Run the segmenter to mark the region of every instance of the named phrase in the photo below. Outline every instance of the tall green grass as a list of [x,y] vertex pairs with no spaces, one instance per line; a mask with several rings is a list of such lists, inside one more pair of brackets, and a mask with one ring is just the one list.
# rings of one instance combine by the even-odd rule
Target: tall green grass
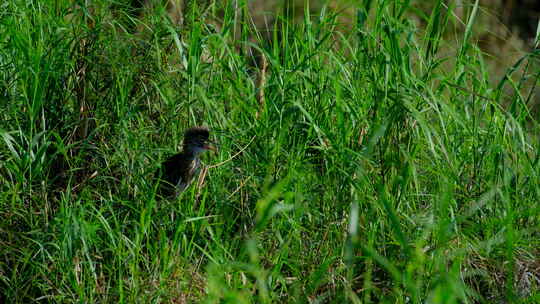
[[[270,42],[253,28],[245,1],[191,7],[183,29],[170,22],[164,7],[155,6],[139,17],[123,2],[100,1],[84,2],[42,0],[38,1],[8,1],[0,5],[0,299],[7,303],[49,302],[114,303],[468,303],[533,303],[539,300],[540,266],[539,126],[531,105],[536,99],[538,51],[525,55],[502,80],[492,78],[473,37],[479,1],[470,4],[462,41],[443,40],[454,10],[438,0],[431,15],[419,16],[428,27],[421,29],[409,16],[414,13],[410,1],[367,0],[355,7],[356,23],[339,24],[340,13],[325,7],[314,16],[307,7],[303,20],[294,24],[287,15],[278,16]],[[194,125],[209,125],[219,145],[219,153],[203,157],[211,167],[202,188],[192,187],[176,200],[157,200],[152,174],[161,160],[178,150],[184,129]],[[264,87],[257,86],[258,67],[247,54],[250,49],[269,61]],[[455,57],[444,58],[438,55],[440,49],[455,49]],[[264,88],[265,104],[256,100],[260,90]]]

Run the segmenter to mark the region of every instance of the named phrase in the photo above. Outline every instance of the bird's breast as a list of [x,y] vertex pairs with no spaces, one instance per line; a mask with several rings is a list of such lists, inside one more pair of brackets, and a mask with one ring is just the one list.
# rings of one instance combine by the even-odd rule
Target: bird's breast
[[192,176],[196,174],[200,166],[200,160],[197,158],[191,162],[190,169],[190,175]]

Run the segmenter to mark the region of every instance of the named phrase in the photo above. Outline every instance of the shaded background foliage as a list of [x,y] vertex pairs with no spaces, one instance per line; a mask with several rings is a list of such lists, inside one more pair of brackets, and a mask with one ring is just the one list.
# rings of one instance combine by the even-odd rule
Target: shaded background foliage
[[[247,1],[177,1],[16,1],[0,3],[0,103],[1,161],[0,287],[2,300],[13,302],[229,302],[234,303],[307,302],[365,303],[535,301],[540,278],[538,260],[538,173],[539,166],[537,113],[538,55],[531,26],[539,13],[535,3],[524,1],[489,1],[478,6],[466,1],[407,2],[377,1],[349,2]],[[206,161],[224,164],[210,170],[210,181],[174,202],[157,201],[151,175],[160,160],[178,149],[184,128],[194,124],[209,124],[220,142],[221,153]]]

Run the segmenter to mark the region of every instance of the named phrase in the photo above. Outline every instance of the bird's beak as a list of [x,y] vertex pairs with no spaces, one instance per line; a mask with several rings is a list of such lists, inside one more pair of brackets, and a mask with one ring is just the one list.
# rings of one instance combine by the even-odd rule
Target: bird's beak
[[217,149],[214,143],[209,141],[208,143],[204,145],[204,149],[213,151],[213,152],[217,153]]

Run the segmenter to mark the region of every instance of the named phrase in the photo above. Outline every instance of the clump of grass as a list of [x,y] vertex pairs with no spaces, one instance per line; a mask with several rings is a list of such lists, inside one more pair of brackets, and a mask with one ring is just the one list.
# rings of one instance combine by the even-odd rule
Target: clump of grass
[[[453,67],[443,66],[439,50],[455,42],[444,41],[441,34],[452,15],[452,6],[445,11],[441,1],[425,19],[428,29],[420,30],[406,18],[410,3],[380,0],[357,6],[357,21],[352,29],[340,32],[339,13],[324,8],[314,17],[307,8],[304,19],[297,24],[278,17],[271,41],[263,41],[253,27],[244,2],[206,8],[205,15],[219,20],[219,28],[197,17],[197,6],[190,7],[189,28],[176,28],[161,6],[137,20],[125,6],[97,0],[85,7],[64,1],[5,2],[0,22],[1,145],[0,228],[0,295],[7,302],[146,302],[271,303],[275,302],[388,303],[487,303],[498,300],[521,302],[538,300],[539,248],[538,124],[527,103],[534,95],[524,95],[521,85],[507,76],[494,87],[480,51],[470,39],[479,3],[470,6],[464,40],[459,41]],[[157,201],[152,174],[159,162],[178,148],[184,128],[199,124],[210,125],[220,146],[220,154],[205,158],[207,164],[223,163],[210,169],[203,188],[190,187],[177,201]],[[249,44],[267,63],[263,82],[244,48]],[[515,64],[524,66],[538,59],[533,52]],[[522,79],[534,77],[537,84],[538,74],[523,74]]]

